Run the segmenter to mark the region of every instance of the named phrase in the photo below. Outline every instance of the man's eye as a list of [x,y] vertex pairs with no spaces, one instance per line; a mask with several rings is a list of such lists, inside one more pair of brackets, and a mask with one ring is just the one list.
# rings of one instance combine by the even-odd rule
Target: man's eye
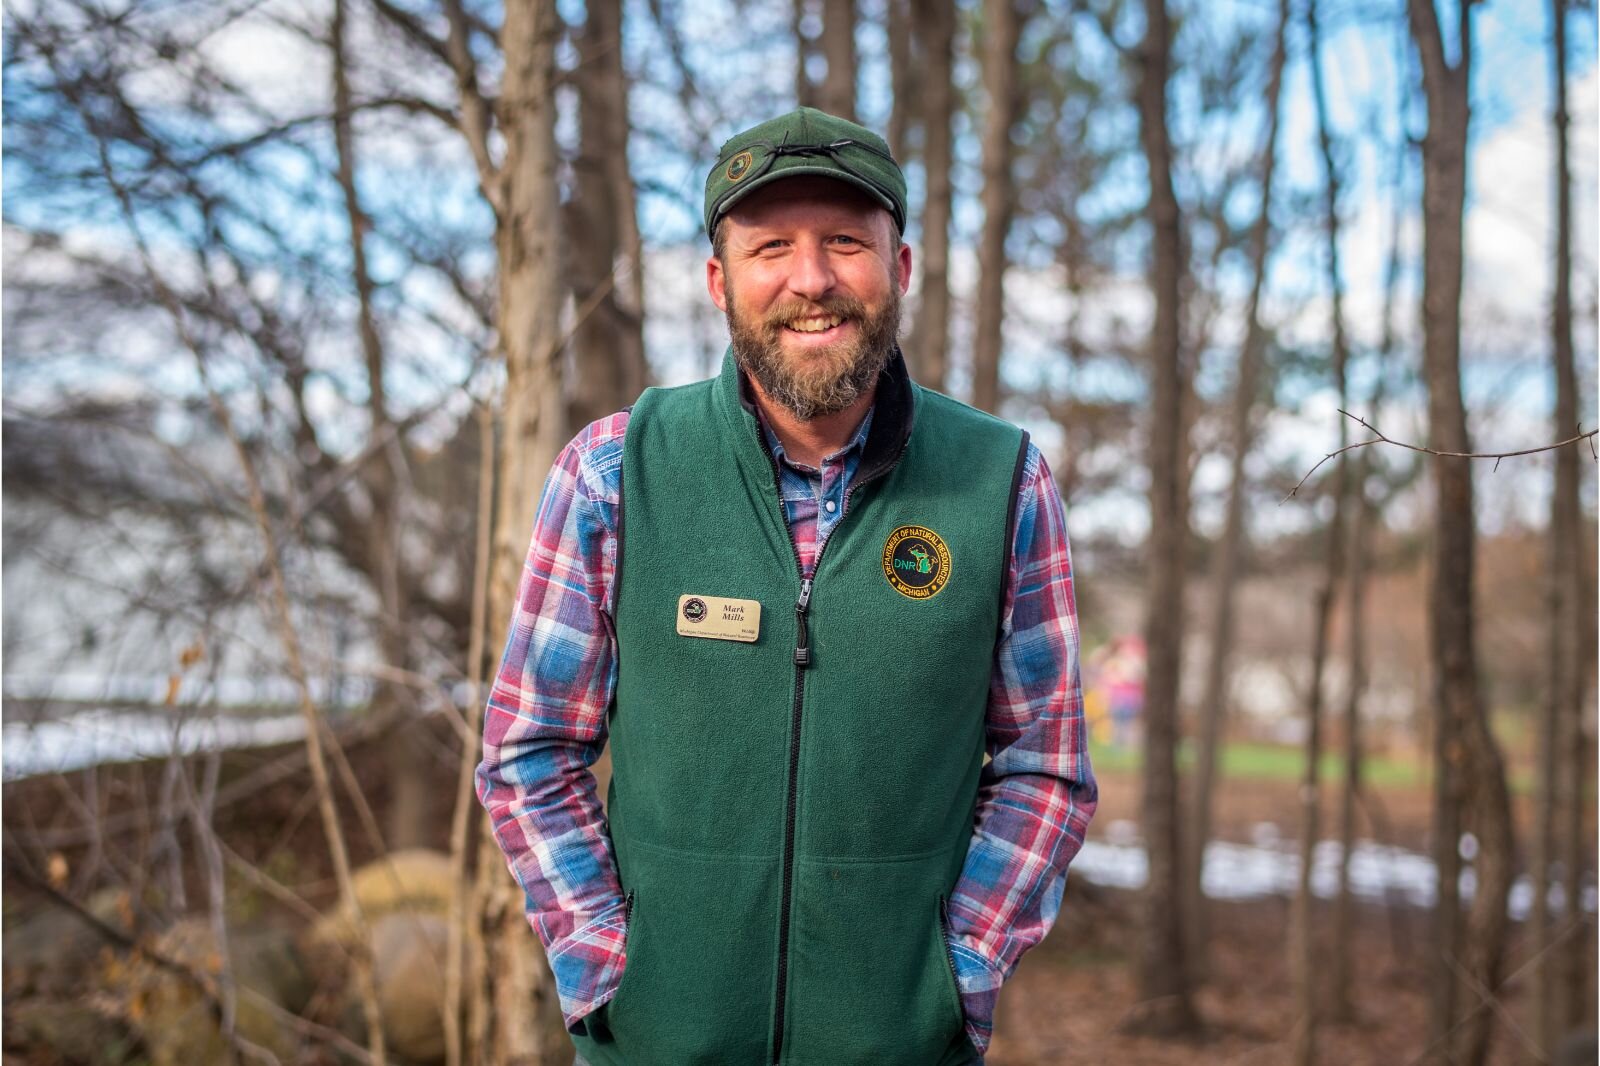
[[833,238],[835,241],[856,244],[860,243],[857,238],[849,235],[839,234]]

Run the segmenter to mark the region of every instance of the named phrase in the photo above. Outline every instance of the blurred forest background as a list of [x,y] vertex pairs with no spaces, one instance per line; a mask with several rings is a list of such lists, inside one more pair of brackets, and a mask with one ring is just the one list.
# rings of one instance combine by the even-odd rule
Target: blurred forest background
[[713,373],[727,335],[702,286],[701,183],[725,136],[803,102],[883,130],[909,175],[916,273],[901,341],[917,379],[1025,425],[1046,452],[1068,503],[1100,807],[1053,931],[1002,994],[990,1066],[1076,1062],[1574,1063],[1595,1061],[1595,663],[1597,52],[1593,5],[1463,0],[708,0],[7,0],[4,10],[4,1062],[569,1063],[548,973],[471,789],[486,672],[497,661],[542,479],[557,450],[583,423],[631,403],[641,388]]

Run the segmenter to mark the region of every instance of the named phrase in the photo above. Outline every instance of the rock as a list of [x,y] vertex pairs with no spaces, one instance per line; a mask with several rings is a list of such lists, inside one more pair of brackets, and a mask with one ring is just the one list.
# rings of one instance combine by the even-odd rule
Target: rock
[[[426,849],[398,851],[361,868],[353,876],[353,888],[372,936],[374,971],[386,1040],[398,1056],[415,1063],[441,1062],[444,1056],[443,1002],[448,933],[448,912],[454,874],[447,854]],[[364,1039],[358,992],[348,972],[347,950],[355,943],[356,927],[351,914],[341,905],[328,911],[305,938],[302,951],[309,967],[323,985],[343,985],[343,1029],[358,1042]]]
[[440,915],[403,911],[380,916],[373,924],[374,963],[385,1036],[397,1053],[420,1064],[442,1061],[445,1054],[442,1008],[444,999],[448,930],[447,920]]

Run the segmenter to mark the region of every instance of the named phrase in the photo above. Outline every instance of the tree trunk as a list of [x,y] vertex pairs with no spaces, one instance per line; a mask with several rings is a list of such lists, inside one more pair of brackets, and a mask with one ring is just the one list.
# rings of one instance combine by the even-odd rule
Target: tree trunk
[[817,54],[817,41],[807,34],[807,24],[821,17],[815,10],[817,0],[793,0],[791,11],[791,26],[796,48],[795,95],[798,106],[821,107],[821,89],[811,77],[808,67],[809,58]]
[[[1563,736],[1570,677],[1576,675],[1576,662],[1569,658],[1578,635],[1568,608],[1575,603],[1576,545],[1569,537],[1564,463],[1571,448],[1556,452],[1547,562],[1547,691],[1539,728],[1539,771],[1536,777],[1536,825],[1531,857],[1533,897],[1530,918],[1531,951],[1536,957],[1546,952],[1553,939],[1549,897],[1555,856],[1556,811],[1571,800],[1557,746],[1567,739]],[[1554,64],[1553,132],[1556,140],[1557,198],[1555,285],[1552,321],[1552,361],[1556,383],[1555,428],[1560,433],[1575,423],[1576,410],[1563,410],[1571,364],[1568,188],[1564,2],[1552,0],[1552,49]],[[1561,955],[1547,956],[1533,973],[1534,1039],[1540,1055],[1528,1055],[1530,1062],[1551,1057],[1565,1028],[1558,989],[1562,975]],[[1576,452],[1569,456],[1575,469]]]
[[1138,970],[1140,1009],[1128,1018],[1127,1027],[1147,1033],[1176,1034],[1197,1029],[1182,916],[1182,836],[1177,807],[1176,737],[1184,602],[1184,549],[1188,525],[1182,440],[1184,379],[1180,300],[1186,263],[1180,211],[1172,183],[1172,151],[1167,127],[1166,97],[1170,60],[1170,24],[1163,0],[1144,0],[1146,35],[1138,53],[1140,136],[1149,175],[1153,257],[1151,281],[1155,304],[1150,343],[1150,529],[1147,558],[1145,741],[1141,815],[1148,856],[1149,880],[1143,899],[1143,939]]
[[[1291,970],[1295,984],[1297,1022],[1293,1056],[1297,1066],[1311,1066],[1315,1062],[1319,1002],[1316,989],[1319,972],[1312,871],[1321,826],[1320,777],[1325,671],[1329,652],[1332,609],[1342,580],[1345,560],[1345,517],[1349,486],[1346,422],[1341,418],[1338,425],[1340,455],[1336,461],[1334,506],[1328,529],[1324,574],[1314,602],[1314,633],[1307,710],[1306,762],[1300,795],[1302,808],[1299,883],[1291,918]],[[1336,168],[1320,59],[1320,36],[1315,0],[1310,0],[1306,12],[1313,92],[1318,120],[1318,141],[1324,172],[1324,229],[1327,242],[1326,270],[1330,294],[1333,347],[1332,367],[1341,410],[1348,409],[1348,348],[1343,319],[1343,287],[1339,264],[1338,223],[1339,176]]]
[[[1538,915],[1544,909],[1556,818],[1546,807],[1559,808],[1564,898],[1563,924],[1588,920],[1578,903],[1587,856],[1585,777],[1592,760],[1583,733],[1587,664],[1585,649],[1593,649],[1593,611],[1585,609],[1583,592],[1589,585],[1580,497],[1580,455],[1574,446],[1556,451],[1549,554],[1550,601],[1549,676],[1545,728],[1552,742],[1541,754],[1541,791],[1554,782],[1555,796],[1541,796],[1536,884]],[[1553,359],[1556,382],[1555,425],[1563,438],[1577,431],[1579,398],[1572,331],[1570,162],[1567,97],[1565,7],[1557,0],[1552,6],[1553,89],[1557,187],[1555,287],[1552,320]],[[1539,1036],[1542,1046],[1552,1054],[1563,1033],[1587,1027],[1591,995],[1588,990],[1591,929],[1569,936],[1549,965],[1538,970]],[[1548,926],[1535,937],[1535,951],[1556,935]]]
[[1225,720],[1227,679],[1234,635],[1234,599],[1245,538],[1244,505],[1247,488],[1244,466],[1253,442],[1252,414],[1260,384],[1266,337],[1259,313],[1265,281],[1271,233],[1271,210],[1282,79],[1286,58],[1287,25],[1290,15],[1288,0],[1280,0],[1278,26],[1269,71],[1267,94],[1268,123],[1259,163],[1260,202],[1250,237],[1252,283],[1247,306],[1247,332],[1239,354],[1230,428],[1233,446],[1224,531],[1216,555],[1211,646],[1200,718],[1195,777],[1192,787],[1192,813],[1185,868],[1187,888],[1186,929],[1190,939],[1190,962],[1197,981],[1206,973],[1208,916],[1203,889],[1204,850],[1210,837],[1218,755]]
[[887,141],[894,156],[904,168],[910,157],[912,132],[920,122],[920,68],[922,57],[916,46],[920,43],[916,30],[925,20],[949,17],[949,4],[929,4],[924,12],[913,12],[911,0],[885,0],[885,26],[887,38],[892,99],[887,134]]
[[[1350,862],[1356,834],[1356,806],[1362,790],[1363,758],[1361,703],[1367,686],[1365,596],[1375,507],[1366,490],[1371,468],[1370,450],[1364,448],[1354,459],[1353,489],[1355,509],[1349,541],[1349,594],[1347,614],[1347,650],[1349,666],[1344,713],[1345,730],[1344,769],[1340,798],[1340,845],[1339,884],[1334,908],[1329,982],[1332,1020],[1343,1023],[1357,1021],[1353,983],[1353,904],[1350,886]],[[1379,348],[1379,367],[1369,410],[1379,417],[1386,395],[1388,367],[1395,348],[1394,317],[1399,280],[1402,209],[1398,196],[1391,225],[1391,244],[1385,279],[1382,337]],[[1396,152],[1395,190],[1403,187],[1408,149],[1402,144]]]
[[572,193],[564,213],[573,297],[582,317],[574,330],[570,424],[576,428],[615,412],[634,401],[647,383],[643,328],[642,265],[633,186],[628,163],[628,87],[622,60],[622,5],[620,0],[594,0],[587,4],[587,23],[577,41],[579,64],[576,71],[581,145],[573,165]]
[[1005,244],[1011,221],[1013,194],[1011,129],[1016,120],[1018,103],[1017,52],[1021,26],[1015,0],[984,0],[983,80],[987,102],[982,139],[982,190],[980,196],[985,216],[979,239],[976,323],[973,350],[972,402],[979,409],[997,413],[1000,402],[1000,363],[1003,346],[1004,276],[1007,265]]
[[928,5],[913,22],[923,66],[919,79],[923,122],[923,157],[926,193],[922,219],[922,275],[910,346],[913,371],[921,383],[939,391],[947,390],[950,299],[949,276],[949,232],[953,189],[951,173],[953,165],[952,121],[954,108],[953,55],[956,14],[953,4],[936,3]]
[[[335,3],[330,35],[334,106],[333,129],[337,158],[336,177],[342,192],[350,237],[352,279],[357,296],[358,332],[368,383],[368,440],[377,442],[394,433],[386,403],[385,354],[372,303],[374,289],[363,241],[370,224],[360,201],[356,179],[357,166],[346,43],[346,4]],[[383,664],[403,671],[409,667],[406,615],[399,555],[399,512],[393,447],[382,447],[361,466],[360,479],[371,510],[365,523],[367,576],[379,599],[378,644]],[[397,727],[387,733],[383,745],[391,798],[385,814],[385,839],[390,848],[414,847],[424,842],[426,818],[433,798],[428,788],[423,752],[413,731],[404,727],[414,703],[409,688],[392,680],[380,679],[368,713],[396,714]]]
[[[554,0],[508,0],[501,32],[505,67],[498,109],[505,149],[499,177],[496,241],[499,266],[498,332],[506,368],[488,617],[501,625],[510,618],[543,481],[568,435],[557,363],[562,297],[560,230],[556,174],[554,56],[559,26]],[[502,863],[490,863],[485,920],[492,933],[486,938],[487,970],[494,982],[488,1043],[499,1063],[521,1066],[547,1062],[550,1050],[543,1046],[542,1032],[559,1031],[559,1006],[542,952],[525,916],[523,894]]]
[[[492,412],[478,404],[474,412],[480,435],[476,538],[472,576],[471,614],[466,669],[470,695],[464,725],[450,835],[451,887],[445,968],[444,1029],[446,1066],[484,1060],[484,1049],[469,1039],[474,1030],[462,1031],[461,1020],[471,1012],[483,1017],[484,941],[481,922],[468,923],[468,915],[481,913],[481,909],[469,910],[477,879],[470,874],[474,841],[472,831],[473,824],[487,825],[475,794],[475,771],[481,751],[479,707],[488,688],[486,671],[492,669],[487,660],[487,580],[490,562],[495,456]],[[463,989],[470,974],[475,993],[468,1012],[463,1010]]]
[[[1490,728],[1477,673],[1473,594],[1475,540],[1472,471],[1466,460],[1434,458],[1435,536],[1429,595],[1430,655],[1437,722],[1434,842],[1439,881],[1430,982],[1435,991],[1429,1019],[1429,1043],[1444,1058],[1466,1066],[1480,1066],[1486,1056],[1494,1011],[1476,1008],[1480,992],[1494,994],[1499,984],[1507,922],[1506,904],[1511,880],[1512,833],[1503,763]],[[1460,381],[1460,308],[1471,51],[1471,4],[1459,7],[1460,60],[1453,66],[1447,60],[1433,0],[1408,0],[1411,28],[1421,56],[1429,126],[1424,141],[1424,372],[1429,395],[1430,446],[1439,450],[1470,452]],[[1462,809],[1477,835],[1476,892],[1465,929],[1458,930],[1458,842]]]
[[855,83],[857,66],[855,43],[856,17],[855,0],[823,0],[823,18],[821,45],[827,68],[818,105],[824,111],[854,121],[856,117],[855,102]]

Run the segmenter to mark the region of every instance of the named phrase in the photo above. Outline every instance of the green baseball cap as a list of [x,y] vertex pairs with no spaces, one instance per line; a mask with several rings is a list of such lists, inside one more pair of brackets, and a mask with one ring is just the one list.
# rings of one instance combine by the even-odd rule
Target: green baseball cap
[[906,181],[885,140],[863,126],[808,106],[800,108],[735,135],[724,143],[706,181],[704,219],[708,235],[714,233],[716,225],[732,206],[755,190],[785,178],[808,175],[834,178],[859,188],[889,211],[902,234],[906,227]]

